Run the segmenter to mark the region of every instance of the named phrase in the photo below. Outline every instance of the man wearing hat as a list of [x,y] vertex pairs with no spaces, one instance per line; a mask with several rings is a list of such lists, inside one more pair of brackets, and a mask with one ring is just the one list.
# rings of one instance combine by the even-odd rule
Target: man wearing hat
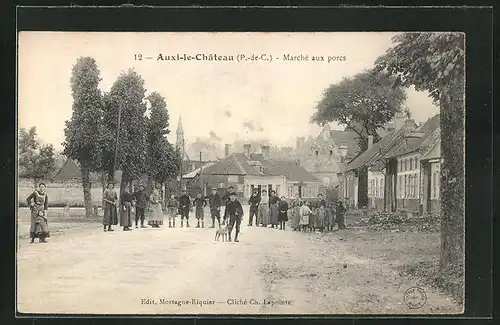
[[181,216],[181,227],[183,227],[183,222],[185,218],[186,220],[186,226],[189,227],[189,214],[191,207],[191,199],[189,195],[187,193],[186,189],[182,189],[180,198],[179,199],[179,213]]
[[231,242],[231,234],[234,227],[235,229],[235,235],[234,242],[239,242],[238,236],[240,232],[240,228],[241,222],[243,215],[243,210],[241,204],[237,199],[237,194],[234,192],[230,192],[230,201],[226,204],[227,214],[229,220],[228,226],[229,224],[228,231],[228,241]]
[[213,187],[215,188],[212,188],[212,193],[209,198],[209,204],[212,221],[212,225],[211,228],[215,228],[215,219],[217,218],[220,229],[220,208],[222,204],[222,201],[220,196],[217,191],[217,188]]
[[229,186],[229,187],[226,193],[222,199],[225,205],[225,209],[223,219],[223,223],[221,224],[225,225],[227,218],[229,217],[227,213],[227,204],[229,203],[230,199],[230,195],[233,193],[235,193],[234,188],[233,186]]
[[147,206],[148,199],[148,195],[145,192],[145,187],[143,184],[139,184],[138,190],[133,193],[133,196],[135,208],[135,228],[138,228],[138,222],[140,218],[141,224],[141,228],[145,228],[148,227],[144,225],[145,215],[145,210]]

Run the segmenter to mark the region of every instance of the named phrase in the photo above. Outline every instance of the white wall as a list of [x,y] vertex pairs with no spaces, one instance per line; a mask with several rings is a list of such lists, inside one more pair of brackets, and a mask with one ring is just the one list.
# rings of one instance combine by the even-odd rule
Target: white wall
[[268,185],[272,185],[272,189],[276,191],[279,196],[286,195],[287,191],[287,184],[286,180],[284,176],[245,176],[244,181],[244,197],[248,198],[251,194],[250,192],[252,184],[256,189],[259,184],[264,189],[268,190]]
[[435,159],[437,160],[430,161],[431,173],[430,181],[431,183],[431,194],[430,198],[433,199],[439,199],[440,197],[440,164],[439,160]]
[[397,182],[397,199],[418,199],[420,191],[420,161],[419,159],[420,155],[416,153],[412,153],[407,155],[401,156],[397,158],[398,163]]
[[380,198],[384,198],[384,186],[385,178],[384,174],[380,171],[370,171],[369,169],[368,174],[368,197],[371,199]]

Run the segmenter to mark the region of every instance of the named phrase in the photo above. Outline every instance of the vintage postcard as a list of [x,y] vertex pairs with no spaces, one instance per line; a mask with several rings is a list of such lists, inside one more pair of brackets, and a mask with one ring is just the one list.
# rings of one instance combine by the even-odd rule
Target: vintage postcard
[[16,304],[18,314],[232,315],[457,314],[464,312],[464,186],[465,36],[461,33],[320,32],[316,33],[170,32],[45,32],[23,31],[18,36],[18,187]]

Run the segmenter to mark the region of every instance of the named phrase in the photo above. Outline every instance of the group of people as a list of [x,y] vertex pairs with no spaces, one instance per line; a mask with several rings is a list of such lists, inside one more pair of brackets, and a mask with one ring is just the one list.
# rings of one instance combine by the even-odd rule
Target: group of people
[[318,194],[318,199],[316,204],[314,205],[309,201],[302,200],[298,194],[292,204],[292,208],[290,212],[292,217],[291,226],[294,231],[313,231],[317,230],[322,231],[332,231],[337,223],[339,229],[345,229],[345,216],[346,210],[342,202],[338,201],[335,205],[333,202],[327,203],[324,199],[322,194]]
[[332,203],[327,203],[322,194],[318,194],[317,204],[313,206],[310,201],[305,201],[297,194],[295,200],[289,205],[283,195],[280,199],[273,189],[268,197],[266,189],[259,194],[258,189],[254,191],[248,202],[250,206],[249,212],[249,221],[248,226],[252,226],[254,217],[256,226],[267,227],[269,224],[273,228],[285,230],[285,223],[290,220],[291,227],[294,231],[301,230],[305,231],[310,230],[331,231],[337,223],[339,229],[345,228],[345,214],[346,210],[341,201],[336,204]]
[[[106,189],[103,194],[103,200],[104,204],[103,208],[104,212],[103,221],[104,231],[114,231],[112,225],[118,225],[118,220],[120,226],[123,227],[123,231],[131,231],[133,219],[135,219],[135,227],[138,228],[140,223],[140,228],[146,228],[145,222],[146,214],[148,217],[148,225],[154,228],[159,228],[163,223],[162,196],[160,190],[160,185],[156,186],[149,195],[146,193],[144,185],[140,185],[137,191],[131,193],[130,188],[127,186],[118,201],[118,195],[114,187],[114,182],[109,182]],[[133,210],[135,210],[135,218],[133,216]]]
[[[164,204],[160,185],[155,186],[150,194],[146,193],[144,185],[139,185],[138,190],[133,192],[127,187],[119,199],[114,182],[109,182],[103,194],[104,209],[103,224],[103,230],[107,232],[114,231],[112,226],[120,224],[124,231],[131,231],[135,219],[135,227],[146,228],[145,221],[147,216],[149,227],[158,228],[163,225],[163,205],[166,209],[168,217],[168,227],[176,227],[176,218],[180,216],[180,227],[184,227],[186,221],[186,227],[190,227],[189,220],[190,213],[194,210],[198,228],[204,228],[204,210],[208,205],[212,222],[211,228],[215,228],[217,222],[219,228],[227,223],[229,237],[230,241],[233,227],[236,231],[234,241],[238,241],[242,219],[244,214],[242,206],[233,187],[229,187],[227,193],[222,198],[218,193],[217,188],[213,188],[211,195],[204,197],[199,193],[193,201],[184,188],[177,199],[173,193]],[[341,229],[345,228],[345,215],[346,209],[340,201],[335,205],[331,203],[327,204],[322,194],[318,195],[317,203],[313,206],[310,201],[304,201],[298,194],[293,202],[289,205],[285,197],[278,197],[276,191],[270,191],[270,196],[265,189],[260,193],[256,188],[247,202],[250,204],[248,226],[253,226],[255,218],[255,225],[265,227],[269,225],[276,229],[285,230],[285,225],[289,220],[292,229],[296,231],[333,230],[335,223]],[[32,244],[37,237],[43,244],[49,236],[47,219],[48,197],[45,191],[46,187],[45,183],[40,183],[37,189],[26,199],[31,211],[31,222],[30,235]],[[221,224],[221,206],[225,206]]]

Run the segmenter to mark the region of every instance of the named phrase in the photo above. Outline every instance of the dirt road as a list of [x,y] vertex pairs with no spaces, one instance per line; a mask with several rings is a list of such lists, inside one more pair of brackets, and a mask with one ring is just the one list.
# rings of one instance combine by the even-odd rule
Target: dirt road
[[451,301],[430,288],[423,288],[427,300],[421,309],[409,309],[403,299],[405,291],[416,284],[400,277],[389,265],[361,257],[347,245],[349,234],[310,234],[243,226],[239,243],[214,242],[214,229],[181,228],[135,229],[130,232],[117,231],[105,233],[97,223],[92,229],[85,229],[80,232],[53,237],[48,244],[22,244],[18,252],[18,311],[29,313],[154,314],[282,314],[427,313],[460,312],[459,308]]

